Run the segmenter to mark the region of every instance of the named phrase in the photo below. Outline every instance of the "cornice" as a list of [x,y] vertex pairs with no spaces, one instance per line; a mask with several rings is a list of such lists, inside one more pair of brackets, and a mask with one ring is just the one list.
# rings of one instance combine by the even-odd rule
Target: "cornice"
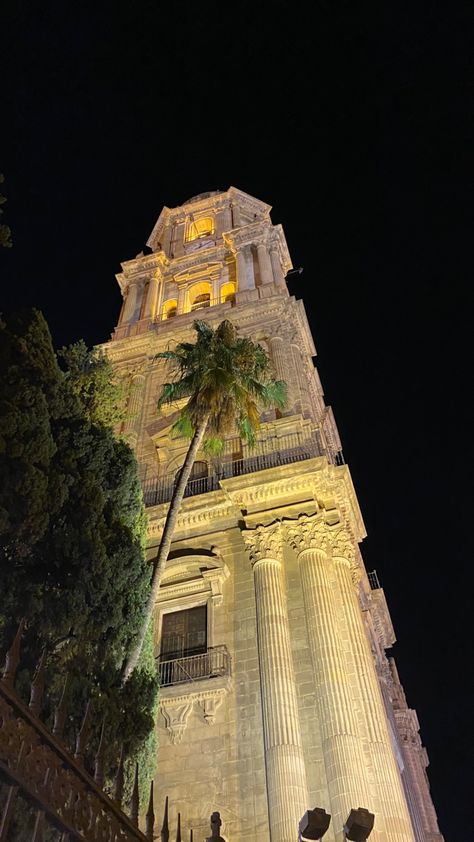
[[257,241],[264,242],[270,237],[273,226],[269,220],[265,220],[249,224],[236,228],[229,232],[224,232],[222,236],[225,243],[232,252],[233,252],[246,245],[256,244]]

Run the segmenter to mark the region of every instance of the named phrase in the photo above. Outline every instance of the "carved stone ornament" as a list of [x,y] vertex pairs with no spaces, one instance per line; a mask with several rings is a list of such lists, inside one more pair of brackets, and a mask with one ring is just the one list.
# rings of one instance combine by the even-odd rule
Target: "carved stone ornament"
[[336,528],[335,530],[330,532],[330,538],[333,557],[346,559],[352,563],[355,559],[354,543],[348,531],[343,528]]
[[161,704],[161,710],[165,719],[167,728],[169,732],[172,744],[180,744],[183,734],[186,728],[188,718],[193,706],[193,701],[188,700],[180,704]]
[[283,540],[282,542],[281,525],[279,523],[268,526],[258,526],[254,529],[250,530],[243,530],[242,535],[247,550],[249,554],[252,565],[263,559],[271,558],[277,560],[281,559]]
[[194,707],[198,710],[208,725],[213,725],[215,721],[217,712],[229,691],[231,684],[230,676],[211,679],[215,682],[210,690],[208,680],[194,682],[189,686],[189,690],[185,690],[181,687],[181,695],[168,695],[167,691],[173,692],[176,688],[163,688],[160,692],[160,708],[164,718],[171,742],[178,745],[181,741],[188,723],[189,716]]
[[328,554],[331,549],[330,533],[329,528],[322,516],[318,515],[308,516],[304,515],[300,515],[296,521],[292,521],[284,522],[284,533],[287,541],[297,553],[310,549],[318,549]]
[[214,724],[216,715],[218,709],[222,703],[224,697],[222,693],[221,695],[208,698],[204,698],[199,701],[199,705],[203,712],[204,719],[207,724],[210,725]]

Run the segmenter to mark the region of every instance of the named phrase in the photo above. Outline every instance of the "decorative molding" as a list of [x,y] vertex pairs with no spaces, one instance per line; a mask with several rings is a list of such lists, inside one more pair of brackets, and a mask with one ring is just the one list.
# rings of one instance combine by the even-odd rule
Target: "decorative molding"
[[259,525],[254,529],[246,530],[242,530],[242,536],[247,550],[249,554],[252,565],[264,559],[270,558],[276,560],[281,560],[283,543],[281,531],[281,525],[279,522],[275,524],[267,526]]
[[331,549],[328,527],[322,516],[318,514],[313,516],[300,515],[296,521],[283,521],[285,539],[298,554],[309,549],[316,549],[328,554]]
[[160,689],[160,709],[163,715],[172,744],[179,744],[183,737],[191,711],[197,708],[207,725],[214,725],[217,712],[228,693],[232,684],[231,676],[217,676],[207,679],[203,679]]
[[161,711],[165,719],[167,729],[170,735],[171,742],[174,744],[179,744],[186,728],[188,718],[193,706],[192,701],[187,701],[181,704],[167,704],[163,699],[160,706]]

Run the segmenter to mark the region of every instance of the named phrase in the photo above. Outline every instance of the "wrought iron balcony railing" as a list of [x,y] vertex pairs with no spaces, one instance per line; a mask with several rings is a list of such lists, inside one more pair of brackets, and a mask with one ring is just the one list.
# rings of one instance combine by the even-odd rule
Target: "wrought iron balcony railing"
[[[317,433],[312,437],[303,440],[298,432],[258,443],[252,454],[240,459],[223,459],[208,476],[192,479],[188,482],[184,496],[189,497],[213,491],[218,489],[220,480],[252,473],[266,469],[298,462],[326,454]],[[169,475],[164,477],[145,482],[143,487],[145,504],[147,507],[170,501],[176,480],[175,476]]]
[[186,682],[191,682],[202,679],[210,679],[214,677],[230,675],[231,663],[229,652],[225,646],[209,647],[206,652],[194,655],[179,657],[169,660],[158,659],[158,664],[160,684],[163,687]]

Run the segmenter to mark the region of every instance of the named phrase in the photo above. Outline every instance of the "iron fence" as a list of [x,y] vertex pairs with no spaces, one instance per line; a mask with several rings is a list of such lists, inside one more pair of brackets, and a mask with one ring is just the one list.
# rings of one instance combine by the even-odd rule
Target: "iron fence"
[[227,648],[223,646],[208,648],[206,652],[194,655],[180,657],[168,660],[159,660],[158,664],[160,681],[161,686],[168,686],[180,683],[226,675],[230,675],[231,661]]

